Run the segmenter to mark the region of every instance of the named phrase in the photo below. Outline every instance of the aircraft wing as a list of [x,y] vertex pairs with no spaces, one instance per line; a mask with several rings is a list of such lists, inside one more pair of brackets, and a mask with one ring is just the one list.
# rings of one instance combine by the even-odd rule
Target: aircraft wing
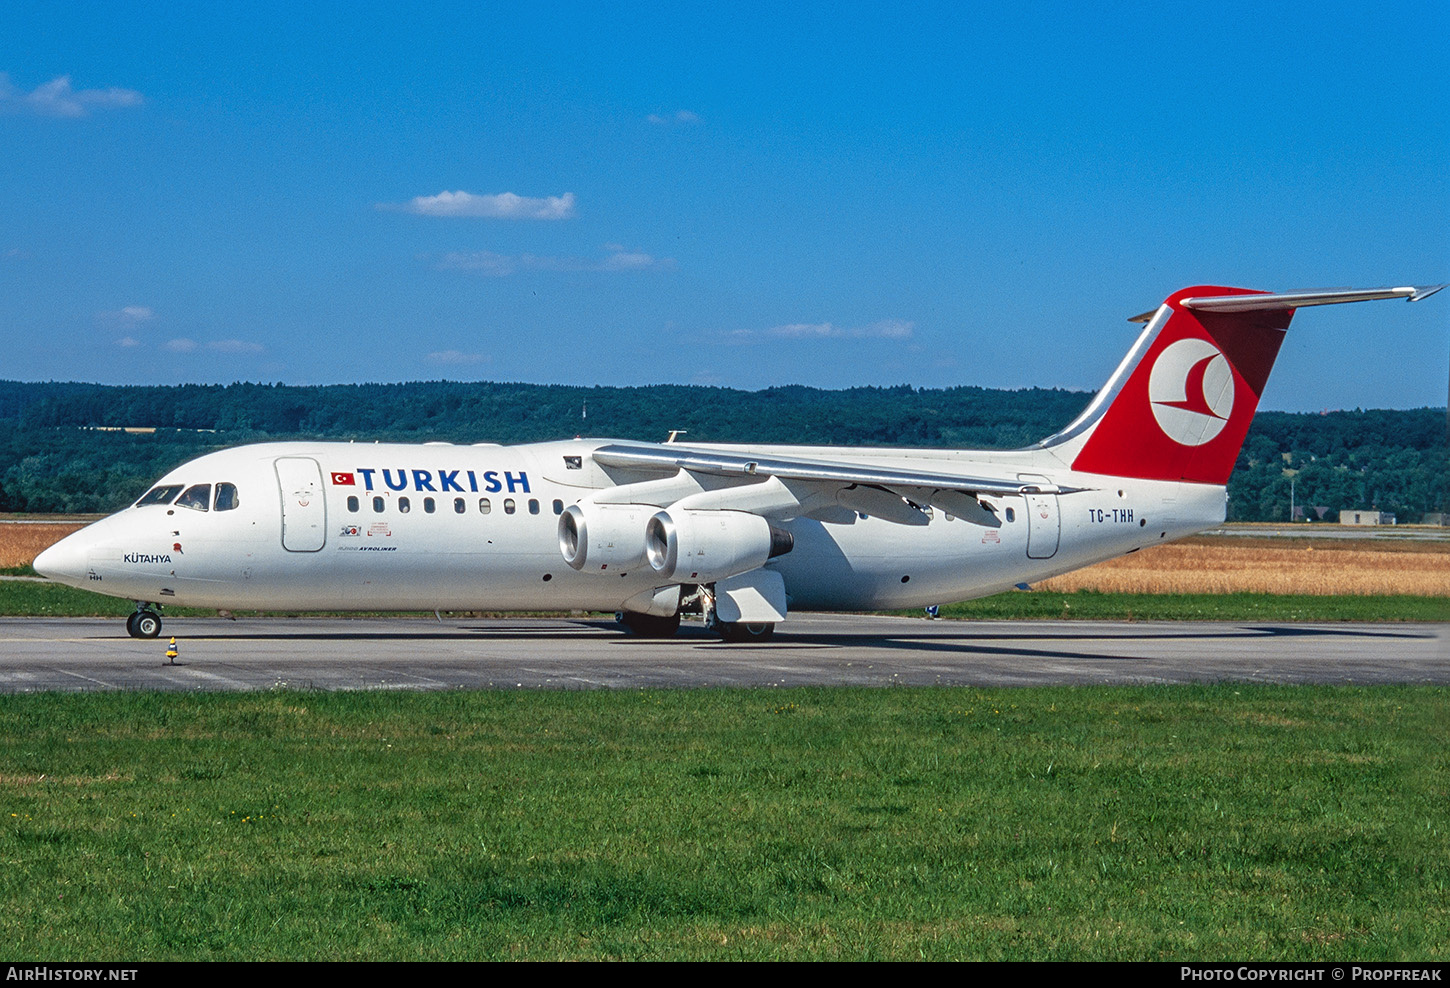
[[951,490],[974,494],[1018,495],[1039,493],[1062,494],[1079,492],[1082,488],[1065,488],[1058,485],[994,479],[805,459],[777,458],[757,458],[731,453],[695,450],[662,445],[639,445],[610,444],[594,450],[594,459],[602,465],[624,468],[675,469],[720,476],[775,477],[781,480],[866,485],[892,489],[909,488]]

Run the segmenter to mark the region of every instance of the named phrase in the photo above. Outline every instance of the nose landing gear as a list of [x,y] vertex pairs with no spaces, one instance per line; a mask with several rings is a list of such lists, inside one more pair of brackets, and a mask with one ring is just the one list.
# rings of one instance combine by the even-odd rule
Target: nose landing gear
[[126,626],[129,635],[134,638],[143,639],[153,639],[159,636],[162,624],[161,616],[143,603],[138,603],[137,611],[127,617]]

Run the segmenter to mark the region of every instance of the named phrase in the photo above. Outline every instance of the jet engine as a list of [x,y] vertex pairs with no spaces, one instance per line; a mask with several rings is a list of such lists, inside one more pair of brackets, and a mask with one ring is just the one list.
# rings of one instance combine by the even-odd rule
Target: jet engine
[[658,509],[653,505],[574,504],[566,508],[559,518],[559,544],[564,561],[574,569],[583,572],[617,574],[644,564],[645,558],[645,533],[650,514]]
[[770,558],[789,552],[794,545],[790,532],[771,526],[762,516],[733,510],[686,510],[661,510],[648,520],[645,539],[646,553],[650,565],[662,578],[684,583],[710,583],[756,569]]

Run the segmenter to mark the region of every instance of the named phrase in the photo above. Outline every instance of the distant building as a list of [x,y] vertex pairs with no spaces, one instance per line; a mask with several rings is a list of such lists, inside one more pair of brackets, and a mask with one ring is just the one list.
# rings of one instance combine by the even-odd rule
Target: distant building
[[1426,525],[1441,526],[1447,526],[1450,522],[1450,515],[1444,512],[1428,512],[1423,515],[1422,523]]
[[1354,511],[1348,510],[1340,510],[1340,524],[1361,526],[1396,525],[1396,516],[1392,512],[1373,510]]

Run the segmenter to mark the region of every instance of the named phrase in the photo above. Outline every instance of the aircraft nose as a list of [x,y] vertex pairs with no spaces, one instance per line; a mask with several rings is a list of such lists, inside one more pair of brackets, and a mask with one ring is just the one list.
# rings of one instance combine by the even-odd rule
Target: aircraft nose
[[87,579],[88,567],[88,539],[80,538],[81,533],[73,533],[40,553],[33,562],[33,568],[41,575],[59,582],[74,584],[82,583]]

